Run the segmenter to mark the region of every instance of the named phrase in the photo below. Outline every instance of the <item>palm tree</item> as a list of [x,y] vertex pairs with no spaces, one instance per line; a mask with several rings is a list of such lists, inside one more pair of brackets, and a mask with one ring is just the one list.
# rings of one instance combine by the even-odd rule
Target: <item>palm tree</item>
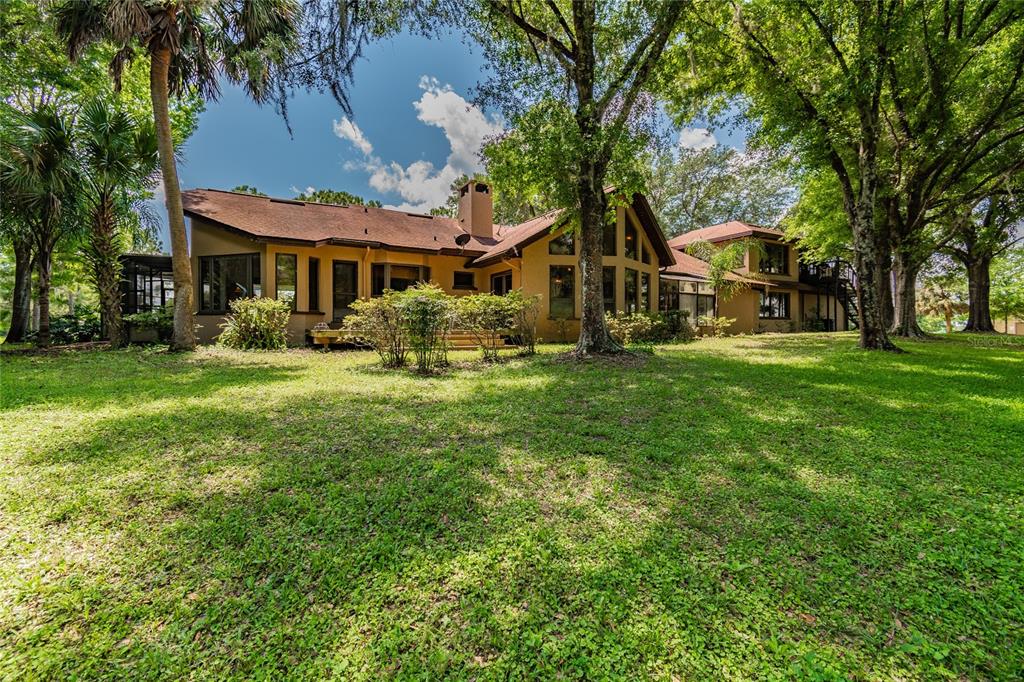
[[260,103],[279,95],[271,86],[280,83],[278,70],[297,43],[300,10],[297,0],[66,0],[54,8],[58,33],[66,41],[70,58],[77,59],[89,45],[106,40],[118,47],[110,65],[115,84],[119,86],[121,71],[142,50],[150,59],[150,90],[160,165],[168,214],[175,296],[175,307],[172,349],[193,350],[196,342],[193,315],[193,281],[169,113],[169,98],[194,89],[207,99],[218,95],[217,74],[222,71],[230,81],[243,84],[251,97]]
[[50,342],[49,301],[52,270],[52,253],[60,238],[77,227],[79,212],[78,199],[81,175],[75,154],[72,117],[53,105],[43,105],[26,113],[8,111],[0,146],[0,193],[7,205],[4,211],[19,220],[30,238],[36,254],[38,301],[40,316],[37,344],[46,348]]
[[85,181],[88,191],[88,208],[90,227],[85,249],[99,297],[102,322],[113,347],[119,347],[124,341],[119,288],[120,276],[121,228],[125,217],[131,210],[132,199],[131,190],[148,184],[154,180],[159,163],[156,135],[152,124],[138,122],[122,108],[113,106],[103,99],[98,98],[86,104],[80,113],[79,122]]

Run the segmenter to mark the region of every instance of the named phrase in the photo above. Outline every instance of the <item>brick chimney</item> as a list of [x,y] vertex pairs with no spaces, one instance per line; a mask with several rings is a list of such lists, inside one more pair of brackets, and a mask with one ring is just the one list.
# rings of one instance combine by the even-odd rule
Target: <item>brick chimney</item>
[[460,189],[458,217],[461,227],[475,237],[488,238],[493,238],[493,207],[491,189],[487,183],[472,179]]

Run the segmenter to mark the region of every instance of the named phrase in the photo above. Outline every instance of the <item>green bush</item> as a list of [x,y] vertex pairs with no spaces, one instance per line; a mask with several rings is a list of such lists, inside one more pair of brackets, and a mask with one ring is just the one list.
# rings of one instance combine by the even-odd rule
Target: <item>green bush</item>
[[383,367],[396,368],[404,366],[407,360],[408,348],[404,326],[398,302],[401,294],[387,289],[381,296],[368,299],[360,299],[353,302],[351,307],[356,312],[345,318],[343,329],[350,332],[349,336],[352,340],[363,342],[372,347],[379,354]]
[[610,335],[619,343],[625,345],[636,343],[649,343],[664,338],[665,330],[665,324],[659,316],[646,313],[635,312],[633,313],[620,313],[616,314],[606,313],[606,322]]
[[720,317],[706,316],[699,318],[698,324],[702,327],[706,327],[710,329],[712,337],[724,337],[728,329],[736,320],[736,318]]
[[[79,304],[75,309],[75,313],[51,317],[50,322],[50,329],[51,345],[62,345],[99,340],[102,338],[100,315],[96,309],[90,306]],[[26,340],[33,341],[39,332],[32,332],[26,335]]]
[[395,304],[399,314],[408,345],[416,358],[417,370],[422,373],[430,372],[436,367],[447,363],[447,336],[454,324],[455,316],[455,308],[452,297],[434,284],[420,283],[404,291],[395,293]]
[[155,331],[159,340],[166,341],[171,338],[173,331],[173,324],[174,304],[172,299],[164,305],[151,311],[147,311],[131,314],[124,317],[125,322],[129,327],[144,331],[149,330]]
[[509,291],[505,296],[515,309],[515,329],[516,339],[522,355],[532,355],[536,353],[537,331],[537,324],[540,313],[540,295],[526,295],[519,289]]
[[276,350],[285,348],[287,344],[287,326],[291,312],[289,302],[261,297],[236,299],[230,303],[230,312],[221,328],[225,329],[219,338],[219,343],[230,348],[245,350]]
[[481,348],[485,360],[494,361],[498,359],[500,346],[504,344],[501,334],[508,334],[516,324],[516,301],[506,296],[500,296],[490,293],[479,293],[458,298],[456,304],[458,325],[473,334]]

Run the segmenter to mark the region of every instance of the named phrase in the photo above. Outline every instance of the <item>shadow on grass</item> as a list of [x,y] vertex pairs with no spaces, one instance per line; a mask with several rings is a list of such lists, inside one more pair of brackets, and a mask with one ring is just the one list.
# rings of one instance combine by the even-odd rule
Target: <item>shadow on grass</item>
[[691,677],[785,674],[931,677],[949,671],[969,677],[1009,676],[1022,644],[1010,638],[1022,601],[1013,588],[1021,545],[1011,500],[1022,489],[1018,458],[1003,445],[1020,428],[1020,407],[978,413],[987,401],[1020,401],[997,352],[967,363],[949,348],[856,361],[843,346],[800,347],[772,339],[753,343],[749,358],[705,347],[670,350],[634,368],[565,365],[544,357],[434,378],[386,377],[356,369],[339,381],[293,388],[290,372],[261,374],[236,406],[224,407],[212,387],[192,394],[186,406],[159,405],[104,419],[52,448],[43,444],[25,456],[38,467],[60,471],[46,486],[25,492],[18,505],[27,508],[70,484],[84,501],[46,527],[56,536],[113,525],[122,529],[98,565],[67,568],[43,591],[29,577],[16,589],[24,600],[39,600],[0,643],[27,648],[26,671],[175,677],[201,666],[210,676],[548,676],[560,673],[580,677],[674,674]]

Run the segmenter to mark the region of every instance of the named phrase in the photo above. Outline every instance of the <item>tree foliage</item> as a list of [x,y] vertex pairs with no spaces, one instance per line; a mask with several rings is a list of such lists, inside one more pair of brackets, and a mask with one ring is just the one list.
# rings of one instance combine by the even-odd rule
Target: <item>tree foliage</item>
[[725,145],[716,145],[703,149],[674,149],[654,154],[647,183],[647,195],[669,237],[734,219],[772,227],[780,220],[794,200],[795,189],[788,171],[789,161],[787,157],[773,153],[752,151],[746,154]]

